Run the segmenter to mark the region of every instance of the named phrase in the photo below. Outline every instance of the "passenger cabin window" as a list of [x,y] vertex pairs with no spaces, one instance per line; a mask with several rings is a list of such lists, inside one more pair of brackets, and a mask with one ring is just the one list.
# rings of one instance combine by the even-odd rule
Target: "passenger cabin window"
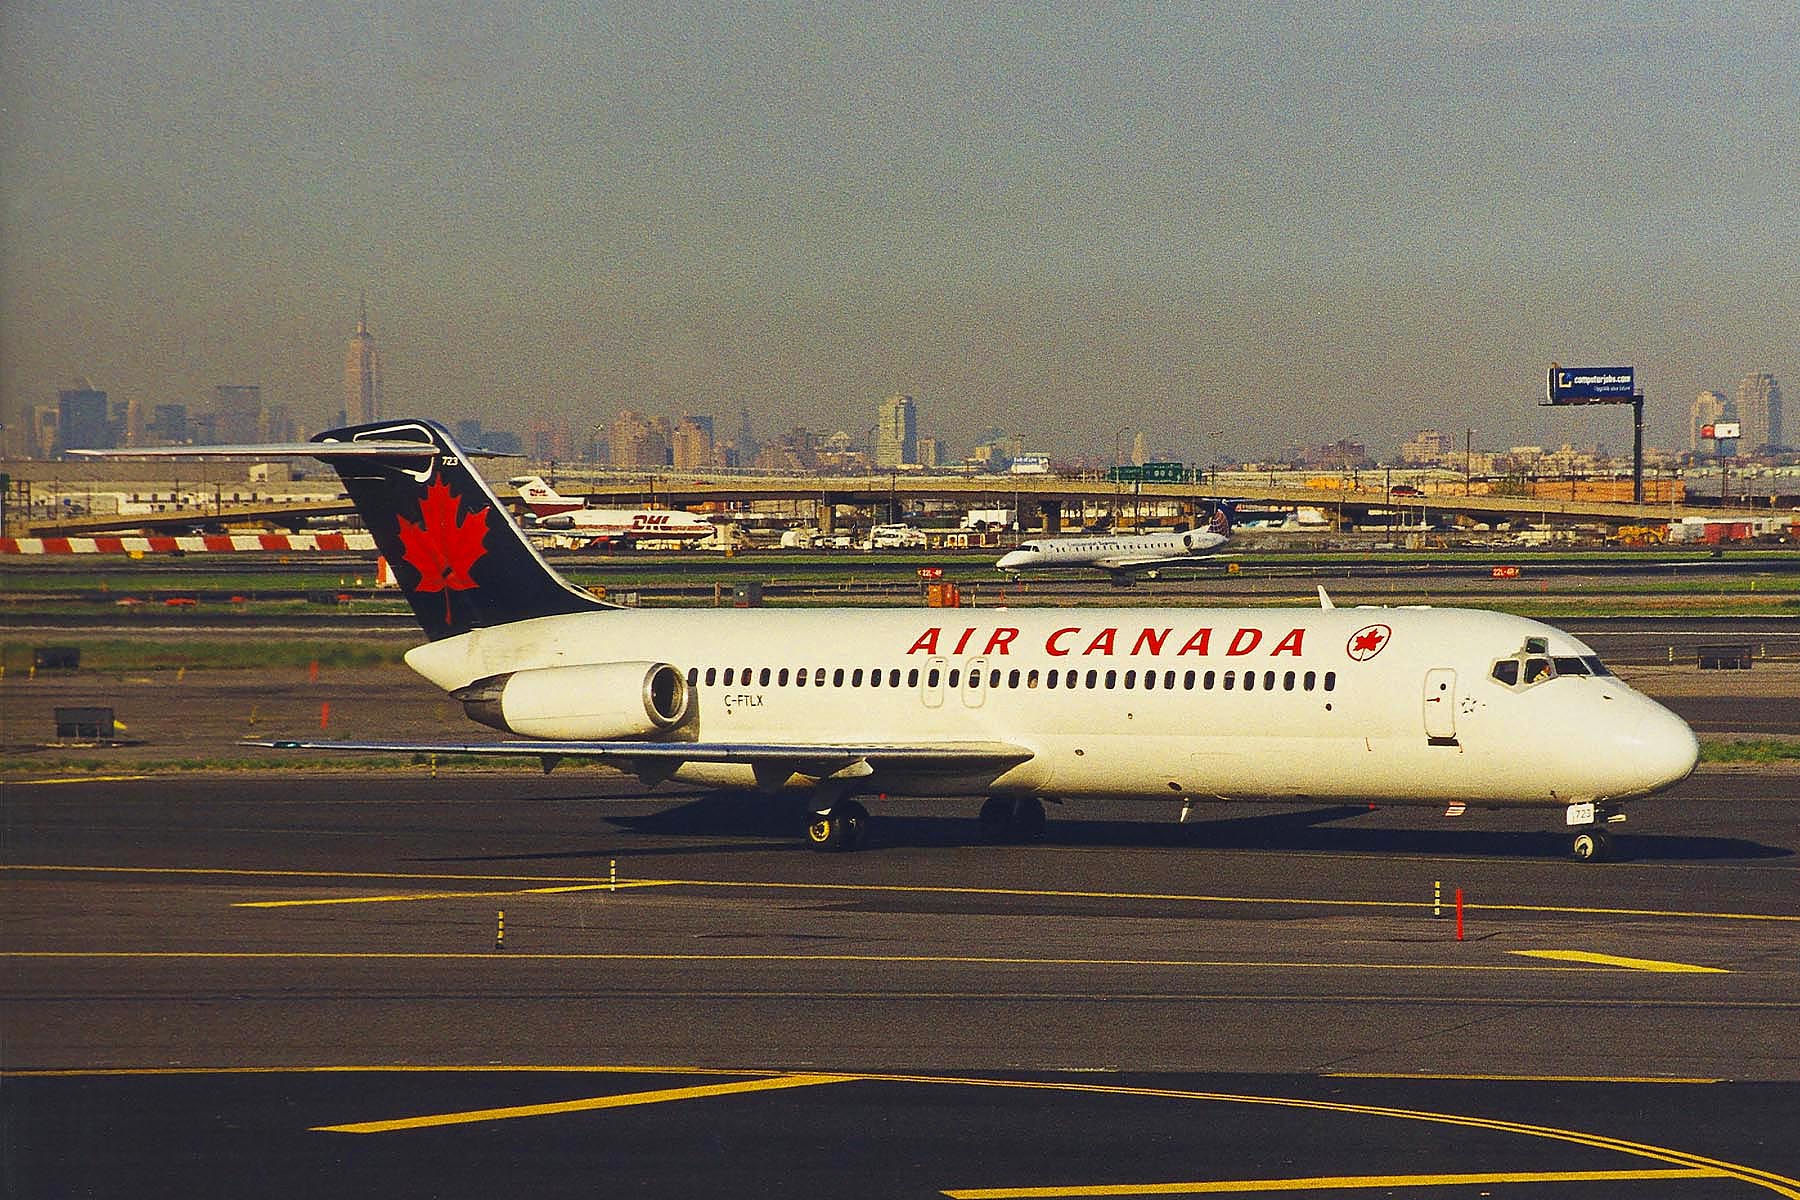
[[851,687],[861,687],[864,673],[862,668],[857,668],[852,671],[851,682]]
[[807,686],[809,675],[809,669],[803,667],[797,670],[795,674],[795,686],[799,687],[803,687]]
[[689,669],[687,676],[687,681],[690,687],[698,684],[699,670],[696,666]]
[[941,675],[940,670],[936,668],[929,669],[927,677],[927,686],[931,688],[936,688],[940,685]]
[[953,689],[960,686],[961,670],[959,668],[950,670],[948,675],[947,686]]
[[907,686],[910,688],[918,686],[919,680],[919,669],[915,667],[910,669],[907,673]]
[[723,686],[727,687],[732,686],[734,677],[734,668],[725,668],[723,676]]
[[763,686],[767,686],[771,681],[771,669],[766,667],[760,670],[759,682]]
[[714,686],[717,680],[717,667],[707,667],[705,674],[705,685],[709,687]]
[[833,672],[832,683],[833,687],[843,687],[845,676],[845,672],[843,668],[838,668]]

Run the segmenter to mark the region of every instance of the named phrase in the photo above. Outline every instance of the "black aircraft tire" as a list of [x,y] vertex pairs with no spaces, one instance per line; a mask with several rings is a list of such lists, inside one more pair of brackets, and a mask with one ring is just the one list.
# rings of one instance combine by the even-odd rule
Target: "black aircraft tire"
[[980,833],[983,840],[990,843],[998,843],[1008,840],[1013,831],[1013,805],[1011,800],[1001,797],[989,797],[982,805],[978,818]]

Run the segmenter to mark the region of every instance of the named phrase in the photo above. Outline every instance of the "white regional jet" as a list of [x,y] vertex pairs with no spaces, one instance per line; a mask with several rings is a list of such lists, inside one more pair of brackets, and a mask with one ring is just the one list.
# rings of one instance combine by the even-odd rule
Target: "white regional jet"
[[1622,805],[1680,782],[1696,765],[1697,739],[1678,717],[1613,677],[1588,646],[1551,626],[1495,612],[1428,608],[1285,609],[641,610],[613,608],[563,580],[542,560],[439,423],[395,420],[335,430],[280,448],[172,448],[167,454],[310,455],[332,464],[393,570],[429,640],[406,654],[409,666],[462,702],[470,718],[518,737],[471,742],[260,742],[277,748],[503,755],[604,761],[652,783],[669,780],[754,793],[805,788],[814,812],[805,835],[819,849],[848,849],[861,838],[867,815],[857,796],[982,797],[981,827],[996,838],[1039,830],[1045,801],[1110,796],[1189,804],[1213,800],[1411,804],[1458,811],[1465,805],[1540,807],[1563,818],[1576,858],[1604,858]]
[[709,537],[716,532],[715,525],[685,510],[588,508],[580,499],[563,496],[539,476],[519,476],[508,481],[518,490],[529,514],[526,519],[530,529],[587,538],[595,541],[628,543],[639,541],[686,540]]
[[1230,540],[1230,519],[1223,505],[1215,510],[1207,529],[1143,534],[1094,534],[1027,540],[995,562],[999,571],[1016,572],[1078,568],[1092,568],[1107,571],[1116,585],[1129,586],[1138,577],[1155,578],[1160,567],[1192,565],[1215,553]]

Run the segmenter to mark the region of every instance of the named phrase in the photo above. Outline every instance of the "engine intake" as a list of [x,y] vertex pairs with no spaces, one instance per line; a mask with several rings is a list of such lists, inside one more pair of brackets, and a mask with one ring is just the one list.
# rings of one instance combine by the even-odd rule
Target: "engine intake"
[[528,737],[559,740],[624,740],[666,737],[692,717],[693,696],[681,672],[668,663],[623,662],[525,670],[485,678],[452,693],[471,719],[490,727]]

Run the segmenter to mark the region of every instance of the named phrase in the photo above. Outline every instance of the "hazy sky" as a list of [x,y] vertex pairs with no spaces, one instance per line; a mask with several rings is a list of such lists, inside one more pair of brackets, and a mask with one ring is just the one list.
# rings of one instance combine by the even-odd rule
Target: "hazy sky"
[[894,390],[917,396],[924,430],[959,441],[988,426],[1023,432],[1033,448],[1110,453],[1120,427],[1145,427],[1156,450],[1203,461],[1352,435],[1385,452],[1419,426],[1475,430],[1477,444],[1629,442],[1628,410],[1539,410],[1545,366],[1635,364],[1650,400],[1650,442],[1674,446],[1695,391],[1773,370],[1800,411],[1800,14],[1792,4],[909,5],[236,3],[4,0],[0,14],[0,420],[81,375],[118,397],[203,403],[217,383],[256,383],[316,429],[342,404],[343,354],[362,288],[385,363],[388,410],[518,428],[539,408],[591,425],[627,406],[663,413],[714,412],[727,430],[746,404],[761,431],[797,423],[860,434]]

